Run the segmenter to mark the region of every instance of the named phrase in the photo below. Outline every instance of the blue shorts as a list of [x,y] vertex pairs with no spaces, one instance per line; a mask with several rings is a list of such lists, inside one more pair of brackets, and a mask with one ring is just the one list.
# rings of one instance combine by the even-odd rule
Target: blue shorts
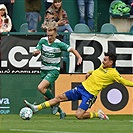
[[70,90],[66,92],[65,91],[66,97],[67,97],[69,101],[82,100],[79,106],[79,108],[80,108],[86,111],[89,107],[90,108],[95,101],[96,99],[96,97],[88,92],[82,85],[80,85],[76,87],[71,90]]

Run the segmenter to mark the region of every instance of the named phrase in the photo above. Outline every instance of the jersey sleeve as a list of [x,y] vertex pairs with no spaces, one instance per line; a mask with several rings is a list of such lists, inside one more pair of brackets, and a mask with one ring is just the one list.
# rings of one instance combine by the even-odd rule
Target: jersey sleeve
[[63,51],[69,51],[71,47],[67,44],[63,42],[60,42],[60,49]]
[[128,86],[133,87],[133,82],[129,80],[124,79],[119,73],[119,72],[116,71],[114,75],[113,73],[114,77],[113,75],[115,81],[124,85],[124,86]]
[[94,70],[91,70],[87,72],[90,74],[92,74]]
[[36,47],[36,50],[40,50],[41,52],[42,45],[42,41],[44,40],[40,39]]

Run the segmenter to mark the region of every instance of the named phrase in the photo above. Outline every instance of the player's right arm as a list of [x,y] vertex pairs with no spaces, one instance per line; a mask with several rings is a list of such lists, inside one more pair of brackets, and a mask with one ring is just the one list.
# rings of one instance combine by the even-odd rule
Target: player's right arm
[[34,56],[36,56],[40,54],[42,48],[43,38],[41,38],[38,43],[35,49],[32,54]]
[[31,54],[34,56],[36,56],[40,54],[40,50],[36,50]]

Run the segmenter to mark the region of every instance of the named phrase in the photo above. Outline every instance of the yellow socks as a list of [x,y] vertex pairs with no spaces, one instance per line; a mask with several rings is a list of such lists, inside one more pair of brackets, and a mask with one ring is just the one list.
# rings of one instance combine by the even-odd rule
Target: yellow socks
[[95,118],[99,117],[98,116],[98,113],[92,112],[90,112],[90,119]]
[[47,101],[38,105],[38,110],[42,110],[41,109],[50,107],[49,101]]

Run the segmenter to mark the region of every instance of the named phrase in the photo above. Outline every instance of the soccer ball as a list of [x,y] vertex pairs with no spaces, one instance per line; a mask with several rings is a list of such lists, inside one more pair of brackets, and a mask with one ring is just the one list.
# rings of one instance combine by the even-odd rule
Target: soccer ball
[[30,108],[26,107],[25,107],[20,110],[20,114],[19,114],[22,119],[25,120],[30,120],[33,114],[33,112]]

